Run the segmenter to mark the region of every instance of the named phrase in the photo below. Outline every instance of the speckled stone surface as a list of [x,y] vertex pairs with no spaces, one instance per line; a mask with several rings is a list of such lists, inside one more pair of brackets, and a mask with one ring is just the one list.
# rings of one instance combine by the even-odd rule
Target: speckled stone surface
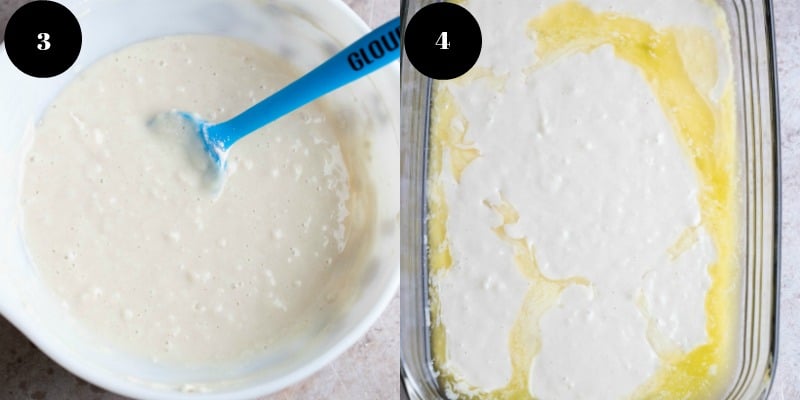
[[[397,399],[400,392],[399,369],[399,302],[396,296],[381,317],[362,339],[332,363],[301,383],[261,400],[299,400],[303,399],[370,400]],[[115,400],[124,398],[92,385],[76,377],[52,361],[34,346],[6,320],[0,317],[0,400],[44,399],[67,400]],[[345,2],[373,28],[399,14],[399,0],[346,0]],[[0,0],[0,41],[2,39],[7,21],[13,11],[30,0]]]
[[782,140],[781,144],[782,156],[782,212],[782,264],[778,368],[770,400],[793,400],[800,399],[800,3],[796,0],[774,0],[774,7],[776,30]]

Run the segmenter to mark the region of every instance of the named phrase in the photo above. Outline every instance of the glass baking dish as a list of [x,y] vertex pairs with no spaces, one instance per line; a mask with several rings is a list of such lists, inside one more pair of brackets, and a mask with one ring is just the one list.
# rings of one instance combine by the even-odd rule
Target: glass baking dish
[[[779,136],[772,5],[770,0],[718,0],[726,15],[731,35],[731,53],[733,59],[739,168],[739,191],[742,217],[740,247],[741,272],[740,321],[738,328],[737,364],[724,399],[762,399],[767,397],[776,366],[780,245],[780,191]],[[428,300],[427,206],[426,187],[432,85],[433,81],[417,72],[404,55],[401,64],[402,145],[401,150],[401,312],[401,372],[405,391],[411,399],[430,399],[445,398],[444,391],[439,385],[432,365]],[[415,12],[424,6],[439,1],[429,0],[407,0],[402,2],[403,27]]]

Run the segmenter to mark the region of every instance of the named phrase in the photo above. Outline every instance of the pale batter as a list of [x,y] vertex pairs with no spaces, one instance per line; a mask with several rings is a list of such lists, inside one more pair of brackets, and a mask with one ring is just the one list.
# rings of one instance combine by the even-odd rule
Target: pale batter
[[269,350],[298,333],[312,334],[323,328],[347,293],[346,271],[359,267],[371,247],[373,200],[360,160],[363,152],[348,139],[345,121],[317,101],[240,140],[230,151],[224,190],[215,197],[201,188],[203,182],[180,139],[147,128],[148,119],[171,108],[193,112],[210,121],[224,121],[297,78],[301,74],[281,58],[242,40],[208,36],[177,36],[140,43],[110,55],[87,70],[56,98],[35,130],[25,166],[21,203],[24,211],[24,232],[30,255],[42,277],[61,299],[64,309],[105,340],[158,362],[201,363],[228,361]]

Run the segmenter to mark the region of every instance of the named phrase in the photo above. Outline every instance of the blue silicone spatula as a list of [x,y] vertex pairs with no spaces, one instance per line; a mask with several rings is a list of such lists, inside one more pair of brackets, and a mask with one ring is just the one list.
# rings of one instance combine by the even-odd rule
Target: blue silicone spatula
[[388,22],[364,36],[316,68],[292,83],[229,120],[217,123],[211,123],[200,118],[195,114],[183,111],[172,111],[160,115],[152,120],[151,124],[178,119],[188,121],[191,130],[195,130],[202,141],[204,149],[218,169],[224,169],[227,153],[231,146],[243,137],[263,126],[332,91],[365,76],[398,59],[400,54],[400,17]]

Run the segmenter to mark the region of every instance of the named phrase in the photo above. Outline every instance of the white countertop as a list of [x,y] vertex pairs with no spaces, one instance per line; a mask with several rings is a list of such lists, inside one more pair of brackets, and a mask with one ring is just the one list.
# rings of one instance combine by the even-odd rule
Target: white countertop
[[795,0],[774,0],[774,11],[776,27],[779,88],[782,138],[781,144],[782,156],[782,264],[778,369],[769,400],[791,400],[800,399],[800,191],[800,4]]

